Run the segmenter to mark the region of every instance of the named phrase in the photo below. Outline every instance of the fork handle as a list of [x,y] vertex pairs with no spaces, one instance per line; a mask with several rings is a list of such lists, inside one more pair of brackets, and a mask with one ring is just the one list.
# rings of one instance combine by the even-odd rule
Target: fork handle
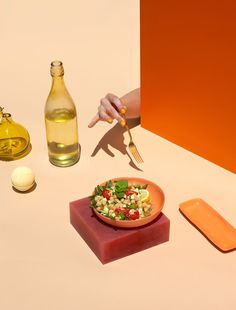
[[[129,135],[131,141],[133,141],[131,133],[129,128],[127,124],[127,121],[125,113],[121,113],[117,108],[117,107],[114,108],[118,111],[125,121],[126,125],[125,123],[125,128],[126,128]],[[122,103],[121,99],[120,100]]]
[[126,128],[129,135],[131,141],[133,141],[131,133],[129,128],[127,124],[127,120],[125,114],[122,114],[122,116],[124,119],[126,123],[125,128]]
[[129,135],[131,141],[133,141],[132,138],[132,136],[129,128],[128,125],[125,125],[126,128]]

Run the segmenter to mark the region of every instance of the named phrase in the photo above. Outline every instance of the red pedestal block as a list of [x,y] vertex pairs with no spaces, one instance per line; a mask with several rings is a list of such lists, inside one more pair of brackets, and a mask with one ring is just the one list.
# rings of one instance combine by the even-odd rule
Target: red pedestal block
[[84,198],[70,203],[70,219],[71,223],[76,230],[103,264],[110,262],[146,249],[156,245],[160,244],[169,240],[169,230],[170,222],[168,218],[162,213],[152,222],[144,226],[130,229],[123,229],[107,225],[99,219],[97,217],[89,206],[90,202],[89,198]]

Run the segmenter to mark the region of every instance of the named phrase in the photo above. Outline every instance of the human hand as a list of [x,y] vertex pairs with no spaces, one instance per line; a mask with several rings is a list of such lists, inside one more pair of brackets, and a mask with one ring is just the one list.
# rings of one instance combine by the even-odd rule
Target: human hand
[[97,113],[90,122],[88,126],[90,128],[94,126],[98,121],[105,121],[109,123],[112,123],[115,118],[118,122],[119,122],[121,126],[125,126],[126,123],[124,117],[123,119],[122,114],[125,114],[127,107],[123,105],[121,101],[116,95],[110,93],[100,100],[100,106],[98,107],[98,111]]

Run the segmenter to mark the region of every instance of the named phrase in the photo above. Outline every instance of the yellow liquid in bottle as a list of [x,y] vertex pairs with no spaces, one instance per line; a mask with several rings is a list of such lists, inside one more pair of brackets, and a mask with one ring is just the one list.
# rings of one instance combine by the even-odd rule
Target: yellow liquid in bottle
[[0,139],[0,160],[12,160],[16,158],[18,158],[17,159],[22,157],[25,156],[26,150],[28,143],[29,142],[25,139],[20,137],[18,137],[14,138]]
[[[28,133],[26,129],[21,125],[13,121],[10,114],[8,113],[0,113],[0,156],[0,160],[7,161],[16,160],[21,158],[27,155],[31,150],[30,138]],[[0,107],[0,112],[2,111]],[[1,119],[1,114],[3,115]]]
[[70,166],[76,163],[79,159],[80,155],[80,151],[78,141],[77,120],[75,111],[66,109],[57,109],[52,112],[47,114],[45,119],[46,125],[47,139],[48,147],[49,159],[51,163],[57,166],[64,167]]

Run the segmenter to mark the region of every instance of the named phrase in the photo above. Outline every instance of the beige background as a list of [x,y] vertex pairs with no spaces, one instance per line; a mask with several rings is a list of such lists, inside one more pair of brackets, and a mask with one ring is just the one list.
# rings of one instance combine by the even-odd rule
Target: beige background
[[[178,203],[197,197],[203,198],[236,227],[236,179],[235,175],[139,127],[132,130],[145,162],[141,172],[130,166],[128,156],[110,147],[115,156],[111,157],[101,149],[93,158],[92,153],[101,138],[112,126],[102,123],[91,129],[87,129],[88,122],[96,111],[100,98],[110,91],[120,96],[139,85],[139,4],[137,0],[70,0],[64,1],[0,0],[0,25],[1,81],[0,102],[15,120],[25,125],[30,133],[33,149],[27,157],[13,162],[0,162],[0,309],[6,310],[97,309],[185,309],[235,309],[236,251],[224,255],[214,247],[179,214]],[[170,241],[166,243],[103,266],[69,223],[69,202],[89,195],[95,185],[105,180],[119,176],[133,176],[146,178],[155,182],[164,190],[166,197],[164,211],[171,221]],[[44,104],[50,88],[49,64],[54,59],[62,59],[65,69],[65,81],[78,109],[80,139],[82,154],[80,162],[72,167],[64,169],[53,167],[47,159],[43,113]],[[38,188],[27,194],[18,194],[12,190],[10,180],[11,170],[20,165],[27,165],[35,171]],[[125,133],[125,144],[129,139]]]

